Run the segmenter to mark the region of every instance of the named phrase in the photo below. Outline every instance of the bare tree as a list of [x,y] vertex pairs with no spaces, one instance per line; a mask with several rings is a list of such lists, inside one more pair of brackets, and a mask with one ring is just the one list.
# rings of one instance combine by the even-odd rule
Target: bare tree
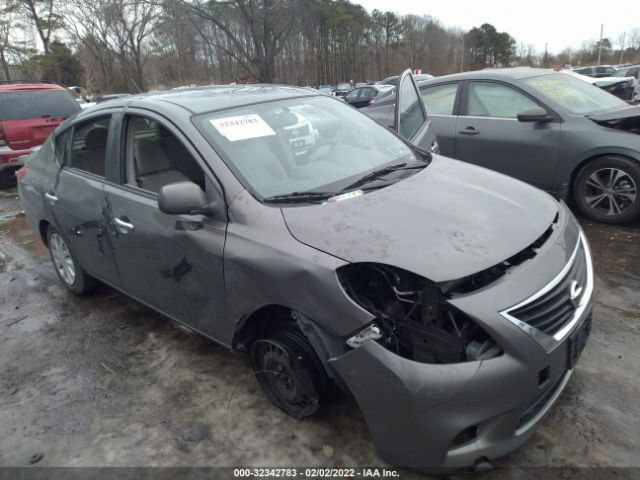
[[57,30],[61,29],[64,25],[62,17],[57,10],[58,4],[58,0],[19,0],[27,14],[28,18],[32,21],[38,33],[38,35],[42,43],[45,54],[49,52],[49,47],[52,34]]

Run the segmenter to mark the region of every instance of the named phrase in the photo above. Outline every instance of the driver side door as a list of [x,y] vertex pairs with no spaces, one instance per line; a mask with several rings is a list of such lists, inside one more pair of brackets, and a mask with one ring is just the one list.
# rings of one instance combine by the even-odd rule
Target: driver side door
[[557,118],[548,122],[520,122],[517,117],[518,112],[526,108],[541,106],[549,111],[549,109],[521,91],[506,83],[491,81],[469,81],[462,94],[461,113],[457,118],[456,135],[455,158],[500,172],[548,190],[552,188],[558,160],[561,130],[561,120]]

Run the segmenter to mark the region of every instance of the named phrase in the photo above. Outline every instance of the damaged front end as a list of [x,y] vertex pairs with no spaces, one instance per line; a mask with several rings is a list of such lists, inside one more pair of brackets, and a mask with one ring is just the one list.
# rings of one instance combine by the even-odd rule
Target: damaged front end
[[[365,418],[375,444],[382,458],[392,464],[432,471],[477,470],[486,467],[489,462],[514,450],[527,441],[560,395],[570,376],[573,363],[567,363],[571,345],[566,339],[554,341],[553,348],[545,350],[528,331],[500,316],[500,310],[517,304],[531,294],[531,289],[545,288],[558,269],[570,262],[579,236],[579,225],[564,206],[546,231],[525,249],[492,267],[456,280],[434,282],[420,275],[391,265],[374,262],[356,262],[339,267],[336,271],[341,286],[351,300],[372,315],[373,321],[346,341],[346,352],[328,356],[328,362],[339,380],[354,396]],[[591,314],[587,307],[580,315],[582,320]]]
[[447,299],[458,284],[437,285],[413,273],[387,265],[376,263],[357,263],[341,267],[337,273],[341,284],[351,299],[375,316],[375,325],[368,327],[346,343],[355,348],[370,339],[376,340],[387,349],[401,357],[419,362],[441,364],[481,360],[496,357],[502,353],[502,349],[477,323],[448,303]]
[[591,115],[588,118],[599,125],[610,128],[631,133],[640,134],[640,106],[632,106],[621,110],[617,111]]

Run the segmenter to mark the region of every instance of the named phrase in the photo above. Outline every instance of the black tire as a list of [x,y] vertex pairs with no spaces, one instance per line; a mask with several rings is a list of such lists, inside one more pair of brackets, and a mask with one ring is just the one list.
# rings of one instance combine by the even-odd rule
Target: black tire
[[313,349],[303,334],[295,327],[281,329],[273,333],[267,338],[254,341],[251,345],[249,350],[252,367],[261,386],[266,395],[273,404],[289,415],[297,419],[305,418],[317,412],[321,405],[330,400],[335,394],[337,388],[334,381],[330,379]]
[[3,189],[13,187],[17,185],[17,181],[15,175],[15,170],[10,168],[0,172],[0,189]]
[[[49,226],[47,233],[47,245],[49,249],[52,262],[57,275],[64,287],[71,292],[77,295],[82,295],[95,289],[97,283],[95,279],[87,274],[80,266],[70,249],[63,238],[54,227]],[[72,265],[74,274],[72,280],[67,270],[61,262],[56,260],[56,249],[61,247],[62,244],[66,250],[64,256],[71,263],[66,265],[68,267]]]
[[573,186],[573,199],[576,207],[587,218],[600,222],[612,224],[625,224],[640,218],[640,162],[625,157],[611,156],[604,156],[592,160],[581,169],[575,179]]

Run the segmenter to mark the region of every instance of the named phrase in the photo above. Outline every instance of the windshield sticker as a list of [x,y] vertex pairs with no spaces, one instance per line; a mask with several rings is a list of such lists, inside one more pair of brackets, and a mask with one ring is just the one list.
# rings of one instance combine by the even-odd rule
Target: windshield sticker
[[327,200],[327,203],[335,203],[353,198],[363,195],[365,193],[361,190],[356,190],[354,191],[353,191],[338,195],[331,197]]
[[249,114],[209,120],[220,134],[232,142],[249,139],[262,137],[276,135],[273,129],[257,114]]

